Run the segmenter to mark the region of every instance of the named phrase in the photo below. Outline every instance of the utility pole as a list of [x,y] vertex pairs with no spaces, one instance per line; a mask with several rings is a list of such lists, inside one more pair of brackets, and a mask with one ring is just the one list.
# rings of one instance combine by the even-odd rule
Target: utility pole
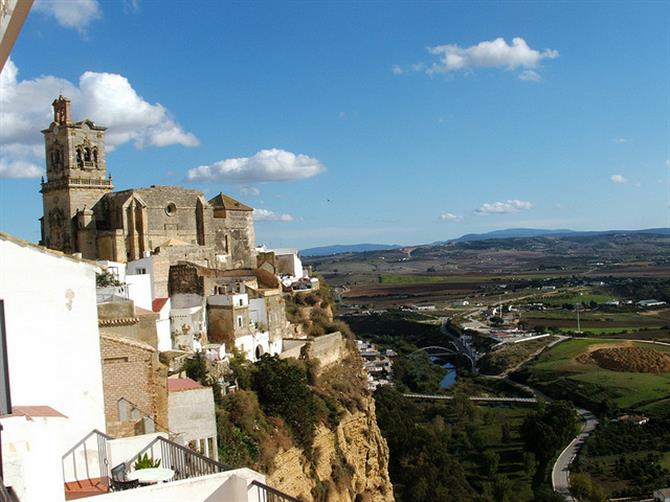
[[581,311],[579,310],[581,305],[580,303],[576,303],[575,306],[577,314],[577,333],[581,334],[580,321],[579,313]]

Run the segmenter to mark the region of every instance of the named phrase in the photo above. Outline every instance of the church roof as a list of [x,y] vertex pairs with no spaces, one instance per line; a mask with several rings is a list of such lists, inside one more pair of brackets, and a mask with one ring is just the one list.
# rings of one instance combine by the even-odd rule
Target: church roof
[[210,205],[216,208],[223,208],[227,210],[250,211],[254,209],[222,193],[220,193],[208,201]]

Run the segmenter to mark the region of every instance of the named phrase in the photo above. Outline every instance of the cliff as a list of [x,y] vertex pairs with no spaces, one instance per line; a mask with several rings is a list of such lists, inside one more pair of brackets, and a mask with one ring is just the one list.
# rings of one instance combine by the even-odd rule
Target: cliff
[[369,396],[364,399],[365,409],[345,414],[335,429],[331,430],[323,425],[318,427],[313,444],[315,453],[313,461],[308,460],[301,448],[293,447],[277,454],[274,463],[274,470],[270,474],[268,480],[271,485],[283,491],[306,501],[348,502],[352,501],[379,502],[394,501],[393,491],[388,472],[389,450],[376,422],[374,399]]

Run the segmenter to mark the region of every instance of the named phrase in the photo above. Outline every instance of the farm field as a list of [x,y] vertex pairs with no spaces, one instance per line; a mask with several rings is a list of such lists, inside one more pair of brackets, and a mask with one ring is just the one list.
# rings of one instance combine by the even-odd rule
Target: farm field
[[628,371],[615,371],[601,367],[594,360],[583,357],[590,352],[601,349],[614,349],[623,347],[644,349],[653,353],[670,355],[670,347],[647,343],[609,340],[573,339],[561,343],[544,353],[532,364],[524,372],[529,384],[544,390],[550,395],[559,394],[557,397],[571,398],[583,405],[597,408],[606,399],[611,399],[620,407],[626,409],[635,409],[648,405],[648,411],[653,403],[667,398],[670,394],[670,372],[651,373]]

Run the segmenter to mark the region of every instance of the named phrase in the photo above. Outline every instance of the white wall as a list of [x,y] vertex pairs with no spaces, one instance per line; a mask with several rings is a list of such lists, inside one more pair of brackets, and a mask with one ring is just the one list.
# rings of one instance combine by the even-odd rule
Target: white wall
[[254,299],[249,299],[249,316],[251,321],[256,323],[257,326],[263,323],[268,327],[268,322],[266,310],[265,299],[261,298]]
[[2,435],[2,447],[4,474],[4,481],[7,486],[12,486],[21,502],[64,501],[64,494],[61,455],[59,436],[69,426],[67,418],[41,418],[37,417],[29,419],[20,415],[1,419],[3,428]]
[[135,306],[151,311],[152,309],[152,285],[151,276],[147,274],[137,275],[132,275],[128,274],[126,277],[126,281],[128,292],[128,298],[134,301]]
[[[153,256],[147,257],[132,261],[127,263],[127,275],[146,275],[149,277],[150,291],[150,298],[152,299],[156,297],[156,293],[154,290],[154,283]],[[143,268],[146,272],[145,274],[141,274]]]
[[48,405],[68,417],[68,425],[56,439],[61,455],[93,429],[105,430],[104,406],[99,336],[97,316],[95,277],[96,267],[86,262],[79,262],[42,251],[31,246],[18,244],[0,237],[0,298],[4,299],[12,405]]
[[[110,440],[107,442],[108,450],[108,455],[110,460],[109,465],[110,470],[114,467],[133,458],[135,455],[157,437],[161,436],[168,439],[168,434],[160,432]],[[156,456],[160,458],[159,448],[157,448]]]
[[255,487],[249,489],[249,485],[253,480],[266,484],[265,476],[248,468],[242,468],[206,476],[190,478],[172,482],[155,484],[121,492],[115,492],[79,500],[94,502],[135,502],[158,501],[200,502],[256,502],[266,499],[261,496]]
[[[168,430],[179,435],[180,439],[185,445],[192,441],[212,439],[213,445],[213,451],[202,451],[201,453],[216,460],[218,459],[217,434],[213,390],[210,386],[196,389],[168,392]],[[203,447],[207,450],[207,441],[204,441]]]
[[167,319],[160,319],[156,322],[158,341],[158,345],[157,349],[162,352],[163,351],[168,351],[172,349],[171,332],[171,323],[169,318]]
[[259,345],[262,347],[262,354],[271,353],[269,341],[269,331],[257,332],[255,334],[242,336],[235,339],[235,345],[237,349],[245,353],[247,359],[253,362],[257,360],[255,353],[256,349]]

